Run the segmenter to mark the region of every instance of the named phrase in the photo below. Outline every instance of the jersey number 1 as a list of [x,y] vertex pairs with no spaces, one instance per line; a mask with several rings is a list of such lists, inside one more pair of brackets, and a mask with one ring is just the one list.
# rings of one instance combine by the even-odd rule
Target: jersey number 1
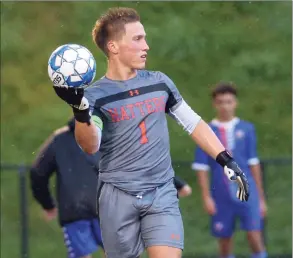
[[141,144],[145,144],[148,143],[148,139],[146,135],[146,126],[145,121],[142,121],[139,125],[139,127],[141,131],[141,138],[140,142]]

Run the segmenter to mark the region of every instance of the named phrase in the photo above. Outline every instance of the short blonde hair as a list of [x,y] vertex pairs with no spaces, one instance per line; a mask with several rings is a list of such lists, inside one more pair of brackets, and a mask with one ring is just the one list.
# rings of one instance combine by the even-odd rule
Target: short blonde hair
[[93,40],[98,47],[108,56],[108,51],[107,44],[110,39],[117,39],[122,36],[122,33],[125,33],[125,24],[140,21],[140,17],[136,10],[131,8],[123,8],[117,7],[115,8],[111,8],[97,20],[94,27],[92,31],[92,36]]

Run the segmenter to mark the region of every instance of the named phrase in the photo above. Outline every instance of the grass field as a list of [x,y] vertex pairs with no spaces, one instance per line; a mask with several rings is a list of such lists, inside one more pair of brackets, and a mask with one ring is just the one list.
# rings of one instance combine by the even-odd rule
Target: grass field
[[[292,252],[292,224],[291,219],[292,215],[291,202],[292,204],[291,183],[289,180],[283,182],[282,177],[291,173],[291,166],[285,166],[276,168],[272,167],[267,169],[267,180],[275,183],[269,185],[267,189],[269,210],[268,217],[267,231],[268,251],[271,254],[287,254]],[[185,230],[185,249],[184,254],[189,256],[197,254],[215,254],[217,247],[215,240],[209,234],[209,219],[203,212],[194,174],[189,167],[181,167],[176,170],[180,176],[188,181],[193,188],[193,194],[190,198],[181,199],[180,204],[184,220]],[[1,194],[1,251],[2,257],[19,257],[20,249],[20,230],[19,205],[18,201],[12,201],[12,197],[18,192],[18,185],[16,179],[17,174],[10,171],[3,171],[1,174],[1,181],[2,185]],[[65,257],[65,248],[63,244],[62,232],[56,221],[47,223],[43,220],[41,211],[29,194],[29,210],[30,258],[38,258]],[[237,232],[236,235],[235,253],[242,254],[249,254],[244,232]],[[100,257],[97,253],[95,257]]]
[[[173,79],[186,101],[207,121],[214,117],[209,95],[211,86],[221,80],[233,81],[238,85],[240,102],[238,113],[240,117],[255,124],[258,140],[258,150],[261,157],[268,158],[283,156],[292,156],[292,22],[292,2],[231,2],[74,2],[1,2],[1,163],[31,163],[40,144],[55,129],[62,126],[71,113],[70,109],[56,97],[47,76],[47,61],[52,51],[59,45],[72,42],[86,46],[92,51],[96,59],[98,66],[96,79],[103,75],[105,67],[105,58],[95,47],[90,37],[91,29],[97,17],[110,6],[128,6],[137,8],[140,13],[148,35],[148,42],[151,48],[148,57],[148,70],[162,70]],[[269,216],[268,221],[268,252],[273,253],[292,253],[292,247],[292,195],[292,166],[269,167],[267,172]],[[189,166],[175,165],[175,171],[193,186],[193,196],[181,200],[181,206],[184,219],[186,244],[185,255],[200,253],[215,254],[216,244],[209,234],[208,217],[203,213],[195,177]],[[1,170],[1,258],[19,258],[20,237],[19,198],[17,173]],[[57,222],[47,223],[43,221],[40,209],[32,199],[29,191],[30,258],[65,257],[65,250],[60,229]],[[174,161],[192,161],[194,145],[184,131],[174,121],[170,121],[171,153]],[[236,236],[236,253],[249,253],[245,243],[245,237],[240,231]]]

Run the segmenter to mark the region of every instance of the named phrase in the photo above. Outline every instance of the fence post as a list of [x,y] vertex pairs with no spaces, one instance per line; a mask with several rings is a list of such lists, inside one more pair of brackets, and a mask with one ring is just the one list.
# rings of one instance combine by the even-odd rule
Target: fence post
[[[265,161],[261,161],[260,163],[262,175],[262,181],[265,197],[267,202],[268,195],[267,197],[267,180],[266,169],[266,165]],[[267,226],[268,222],[266,217],[264,218],[263,219],[263,228],[262,232],[263,240],[266,247],[267,244]]]
[[21,253],[20,257],[23,258],[28,258],[29,256],[29,248],[28,241],[29,237],[28,232],[28,208],[27,210],[28,205],[27,201],[26,180],[26,168],[24,165],[20,166],[18,170],[19,176],[19,184],[20,204],[20,213],[21,231],[21,235],[20,233],[21,239]]

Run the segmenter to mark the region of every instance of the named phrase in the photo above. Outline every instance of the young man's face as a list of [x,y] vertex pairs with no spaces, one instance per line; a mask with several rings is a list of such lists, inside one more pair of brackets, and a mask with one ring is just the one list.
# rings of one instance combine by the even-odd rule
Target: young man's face
[[143,25],[139,22],[132,22],[134,23],[129,23],[125,25],[125,33],[119,41],[117,42],[118,46],[118,56],[121,62],[133,69],[144,69],[146,64],[147,52],[149,48],[146,41],[146,34]]
[[227,120],[231,119],[235,116],[235,112],[237,107],[237,101],[236,96],[230,93],[225,93],[221,94],[218,94],[213,100],[213,104],[215,108],[217,113],[217,117],[221,118],[222,119],[227,119]]

